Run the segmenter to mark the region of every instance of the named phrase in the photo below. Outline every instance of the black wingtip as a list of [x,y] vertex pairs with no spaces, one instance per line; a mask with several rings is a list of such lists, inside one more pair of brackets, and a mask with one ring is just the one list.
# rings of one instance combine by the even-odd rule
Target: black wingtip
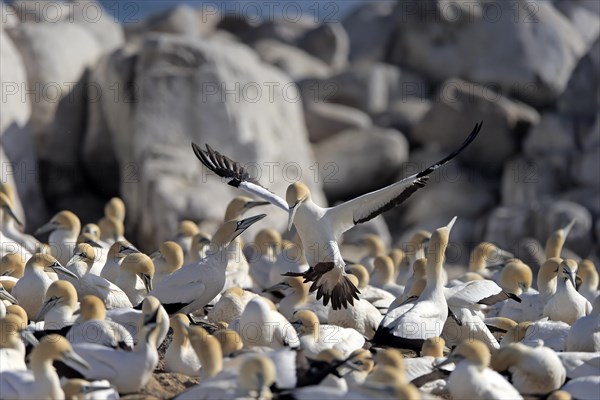
[[519,303],[523,302],[522,301],[522,299],[518,296],[512,293],[507,292],[509,298]]
[[416,178],[422,177],[428,175],[441,166],[448,162],[454,158],[473,142],[478,135],[483,125],[483,120],[482,122],[477,123],[471,132],[459,148],[441,160],[431,165],[431,166],[417,174]]

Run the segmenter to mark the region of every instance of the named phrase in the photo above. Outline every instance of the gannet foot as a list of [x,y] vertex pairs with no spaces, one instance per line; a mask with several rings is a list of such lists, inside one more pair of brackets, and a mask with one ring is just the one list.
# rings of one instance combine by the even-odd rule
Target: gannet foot
[[335,266],[334,262],[320,262],[303,273],[288,272],[283,276],[302,276],[305,283],[309,282],[313,282],[309,290],[311,292],[317,291],[316,297],[318,301],[323,297],[323,304],[327,306],[330,299],[334,310],[348,307],[348,304],[353,305],[354,299],[360,300],[358,295],[360,292],[352,282],[347,277],[343,270]]

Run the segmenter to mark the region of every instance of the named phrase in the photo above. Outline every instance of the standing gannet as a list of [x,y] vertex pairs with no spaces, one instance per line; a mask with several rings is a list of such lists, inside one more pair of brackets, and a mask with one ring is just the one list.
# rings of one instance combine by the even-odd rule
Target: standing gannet
[[[282,240],[280,233],[276,229],[269,228],[258,231],[254,239],[254,246],[256,253],[249,261],[250,267],[249,273],[257,290],[261,290],[265,289],[275,284],[281,280],[281,276],[277,277],[275,282],[271,283],[270,276],[270,271],[276,269],[278,256],[281,252]],[[280,273],[288,272],[287,270]]]
[[176,242],[168,241],[161,244],[158,251],[150,256],[154,264],[154,276],[152,280],[153,285],[158,285],[167,276],[179,269],[183,265],[184,259],[184,254],[182,249]]
[[[533,277],[533,274],[529,266],[517,259],[513,259],[504,265],[495,280],[504,291],[519,296],[524,293],[526,299],[525,304],[515,304],[507,300],[499,302],[485,309],[486,316],[491,317],[497,317],[504,310],[504,317],[510,319],[515,314],[520,315],[529,307],[533,307],[540,308],[531,302],[531,297],[537,297],[537,291],[534,290],[530,291]],[[524,302],[521,298],[519,303]],[[539,312],[541,316],[541,308]]]
[[198,326],[185,326],[192,347],[196,354],[201,366],[199,373],[200,380],[204,381],[218,374],[222,370],[223,364],[223,356],[219,341],[213,336],[209,335],[207,331]]
[[463,342],[458,345],[445,361],[435,364],[437,368],[452,362],[456,363],[456,368],[451,373],[448,382],[448,387],[453,399],[493,399],[502,400],[507,399],[514,400],[523,399],[520,393],[501,375],[497,372],[489,368],[491,357],[488,347],[483,343],[476,340]]
[[505,267],[506,271],[501,274],[501,282],[507,289],[512,290],[516,286],[520,287],[523,291],[519,296],[522,300],[520,304],[516,304],[513,302],[506,302],[502,307],[498,316],[511,319],[517,322],[535,321],[543,317],[544,308],[549,298],[553,295],[556,290],[557,275],[562,259],[558,258],[549,258],[543,263],[538,272],[537,281],[538,291],[533,289],[527,284],[530,268],[520,261],[516,260],[508,263]]
[[427,258],[421,258],[414,262],[411,269],[413,271],[407,282],[402,296],[395,298],[393,302],[389,306],[389,310],[393,310],[406,302],[414,300],[420,296],[425,287],[427,282],[426,275]]
[[259,296],[256,294],[238,287],[224,290],[219,299],[212,308],[208,311],[207,316],[208,321],[212,323],[224,322],[228,324],[240,317],[245,307],[249,301]]
[[36,230],[35,235],[39,235],[50,231],[48,241],[51,253],[63,266],[69,261],[74,251],[81,226],[80,220],[75,214],[68,210],[64,210],[54,215],[49,222]]
[[582,282],[578,289],[578,292],[585,297],[588,301],[593,302],[600,294],[600,290],[598,290],[599,278],[598,272],[593,262],[588,259],[583,259],[579,264],[577,275],[581,277]]
[[348,303],[353,304],[353,298],[358,300],[358,289],[349,282],[345,270],[345,264],[337,242],[343,233],[357,224],[368,221],[385,211],[398,206],[420,188],[425,186],[431,173],[455,157],[474,140],[481,128],[481,123],[476,125],[472,132],[461,146],[448,156],[424,170],[389,186],[361,196],[331,208],[322,208],[312,202],[309,189],[304,183],[297,182],[289,186],[286,193],[286,201],[266,189],[248,175],[241,165],[215,151],[207,145],[205,151],[192,142],[192,146],[196,155],[205,166],[220,176],[231,179],[228,184],[243,189],[270,202],[289,213],[288,229],[294,224],[304,246],[306,260],[310,267],[308,271],[302,274],[306,281],[312,281],[311,291],[317,291],[317,299],[323,299],[326,306],[331,298],[333,309],[347,307]]
[[545,245],[545,255],[547,259],[553,257],[560,258],[561,256],[562,249],[570,232],[576,221],[577,220],[573,219],[563,228],[561,228],[553,232],[548,238]]
[[386,313],[390,305],[396,298],[394,295],[382,289],[369,285],[370,281],[370,276],[366,268],[360,264],[354,264],[350,266],[350,273],[356,277],[358,281],[357,285],[356,285],[360,292],[360,298],[368,301],[376,307],[382,314]]
[[113,197],[106,203],[104,209],[104,213],[105,217],[110,217],[115,218],[121,222],[121,223],[125,223],[126,209],[125,205],[123,200],[118,197]]
[[117,241],[111,245],[108,251],[106,262],[103,267],[100,274],[101,277],[115,284],[119,275],[120,267],[122,262],[127,255],[140,252],[129,241]]
[[0,281],[11,280],[15,282],[23,276],[25,267],[25,260],[20,254],[16,253],[9,253],[2,256],[0,260]]
[[514,258],[514,255],[497,247],[495,244],[487,242],[481,242],[471,251],[468,268],[469,272],[477,273],[486,278],[493,279],[496,275],[488,267],[496,265],[502,265],[509,261],[509,259]]
[[104,217],[98,221],[98,225],[100,229],[100,241],[108,248],[114,243],[121,240],[126,240],[124,236],[124,227],[123,222],[116,218],[108,216],[109,217]]
[[24,371],[8,371],[0,374],[0,396],[4,399],[64,399],[64,395],[59,378],[52,364],[56,360],[73,363],[83,370],[89,369],[89,364],[73,351],[72,347],[66,339],[58,335],[48,335],[41,340],[38,346],[34,348],[30,356],[30,370]]
[[[25,346],[21,337],[20,332],[27,322],[15,315],[8,315],[0,320],[0,372],[11,371],[23,371],[27,370],[25,362]],[[2,388],[0,388],[0,396],[2,396]]]
[[114,321],[106,320],[106,309],[104,304],[98,297],[91,295],[87,295],[81,299],[80,306],[81,316],[72,326],[65,336],[72,343],[93,343],[108,347],[129,349],[133,349],[133,338],[127,330],[122,326]]
[[[329,309],[328,318],[328,323],[334,325],[344,328],[352,328],[356,330],[368,339],[371,340],[374,336],[378,327],[382,321],[383,317],[377,308],[367,300],[361,299],[354,302],[354,306],[349,308],[341,308],[336,310],[332,308]],[[351,273],[348,277],[356,287],[358,284],[358,279]]]
[[41,244],[38,240],[33,237],[22,232],[17,226],[17,225],[23,228],[22,222],[17,218],[12,201],[8,196],[0,192],[0,224],[2,235],[4,236],[2,242],[3,246],[2,250],[3,254],[6,249],[4,246],[6,239],[12,240],[19,245],[25,250],[32,254],[38,250]]
[[376,257],[386,255],[386,249],[385,245],[383,241],[378,235],[369,233],[366,234],[360,239],[359,244],[367,249],[367,254],[358,262],[362,265],[371,273],[374,267],[373,262]]
[[389,257],[384,255],[375,257],[373,261],[373,270],[370,279],[371,285],[386,291],[397,297],[401,296],[404,292],[404,287],[395,283],[394,268],[393,260]]
[[199,232],[193,236],[189,253],[185,257],[183,265],[187,265],[196,262],[205,258],[208,254],[210,248],[212,236],[207,233],[203,232]]
[[400,285],[405,286],[408,279],[412,273],[411,266],[408,261],[406,253],[402,250],[398,248],[392,248],[388,254],[389,257],[393,260],[396,279],[396,283]]
[[171,328],[173,329],[173,340],[170,344],[165,353],[165,363],[164,370],[167,372],[173,372],[195,377],[198,376],[201,366],[199,358],[191,344],[188,335],[188,329],[190,322],[187,316],[183,314],[175,314],[170,321]]
[[294,318],[299,325],[298,331],[301,348],[306,356],[312,359],[316,358],[317,354],[326,349],[335,349],[339,351],[344,359],[356,350],[362,348],[365,342],[364,337],[358,332],[351,328],[343,328],[333,325],[321,325],[315,313],[309,310],[301,310],[294,313]]
[[67,269],[62,266],[53,256],[45,254],[39,253],[32,256],[26,264],[23,277],[19,279],[12,291],[12,295],[17,299],[19,303],[25,310],[30,320],[34,320],[38,314],[44,302],[46,291],[53,282],[45,271],[52,271],[59,274],[71,277],[77,280],[77,276]]
[[290,322],[274,308],[270,302],[263,298],[259,297],[250,301],[246,306],[240,317],[237,330],[243,341],[245,348],[262,347],[268,347],[274,349],[279,349],[285,347],[297,348],[300,344],[299,339],[296,331]]
[[439,361],[443,356],[443,351],[446,343],[442,337],[432,337],[424,340],[421,352],[421,357],[409,358],[403,359],[403,368],[406,378],[406,380],[410,382],[419,377],[427,374],[433,371],[434,362]]
[[285,277],[284,282],[263,290],[267,292],[279,291],[283,292],[285,297],[278,303],[278,309],[281,314],[289,320],[294,317],[294,312],[301,310],[310,310],[316,314],[320,322],[326,323],[328,318],[328,313],[329,307],[327,307],[313,297],[309,297],[309,290],[308,285],[304,283],[302,277]]
[[146,385],[158,363],[159,359],[157,349],[158,345],[159,327],[162,322],[163,314],[157,309],[151,314],[144,314],[142,327],[137,334],[135,347],[133,351],[128,351],[106,347],[98,344],[88,343],[79,343],[73,344],[74,351],[89,364],[89,368],[83,369],[79,366],[67,361],[59,370],[59,374],[68,378],[82,378],[88,380],[109,380],[121,394],[138,392]]
[[133,307],[127,295],[121,288],[114,284],[99,276],[89,273],[95,259],[95,252],[93,247],[85,243],[81,243],[76,246],[72,257],[66,267],[71,272],[73,276],[68,276],[64,278],[72,283],[75,287],[80,298],[89,295],[93,295],[101,299],[108,309],[127,307]]
[[52,283],[46,291],[45,300],[38,314],[35,319],[37,321],[44,321],[44,330],[58,330],[64,328],[65,326],[72,325],[76,318],[74,315],[78,308],[77,299],[78,299],[75,287],[69,282],[65,280],[59,280]]
[[148,293],[152,290],[153,284],[153,278],[155,270],[154,265],[150,257],[142,253],[138,252],[126,256],[122,262],[116,284],[127,296],[132,304],[136,305],[140,304]]
[[213,249],[211,249],[211,254],[201,261],[184,266],[166,278],[149,293],[158,298],[169,314],[173,314],[178,312],[187,314],[202,308],[215,298],[224,289],[226,278],[226,267],[228,260],[227,255],[232,249],[230,245],[234,245],[233,240],[256,222],[264,218],[265,213],[238,221],[234,220],[224,223],[215,234],[212,240]]
[[511,381],[514,387],[524,396],[535,396],[544,395],[560,388],[566,380],[566,371],[560,359],[552,349],[542,346],[533,348],[520,343],[512,343],[496,352],[492,358],[491,367],[495,370],[501,372],[508,371],[511,375]]
[[544,316],[548,316],[550,320],[567,322],[570,326],[579,318],[590,314],[592,307],[589,301],[575,290],[575,277],[577,270],[577,264],[574,260],[566,259],[560,265],[556,293],[548,299],[544,309]]
[[580,318],[572,324],[572,325],[567,338],[567,343],[566,350],[571,352],[574,351],[583,351],[596,352],[600,351],[600,297],[598,297],[594,300],[592,312],[588,315]]
[[448,314],[448,306],[444,293],[444,287],[441,281],[445,250],[448,244],[450,232],[456,220],[455,216],[446,227],[439,228],[432,234],[427,252],[426,278],[427,282],[425,287],[418,299],[414,302],[407,303],[389,311],[382,321],[372,341],[375,344],[411,349],[420,352],[424,340],[431,337],[440,335]]

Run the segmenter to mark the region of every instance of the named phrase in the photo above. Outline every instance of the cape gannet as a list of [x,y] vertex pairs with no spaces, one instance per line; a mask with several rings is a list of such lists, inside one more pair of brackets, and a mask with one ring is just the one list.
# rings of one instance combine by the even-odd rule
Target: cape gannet
[[531,347],[536,347],[541,343],[555,351],[560,352],[565,351],[567,338],[571,327],[567,323],[560,321],[550,321],[545,318],[534,322],[522,322],[511,328],[505,334],[500,343],[500,347],[505,347],[512,343],[520,342]]
[[600,290],[598,290],[599,278],[598,272],[593,262],[588,259],[583,259],[579,264],[578,268],[577,275],[581,277],[582,282],[577,291],[586,298],[589,302],[593,302],[600,294]]
[[52,364],[53,360],[60,360],[73,363],[83,370],[89,369],[89,364],[73,351],[72,347],[66,339],[58,335],[48,335],[42,339],[37,347],[35,347],[30,356],[30,370],[24,371],[7,371],[0,374],[0,379],[1,397],[6,400],[13,399],[64,399],[64,393],[60,384],[59,378]]
[[360,264],[354,264],[350,266],[350,273],[356,277],[358,281],[357,287],[360,292],[360,298],[368,301],[376,307],[382,314],[386,313],[390,305],[396,298],[394,295],[382,289],[370,285],[370,276],[366,268]]
[[53,256],[45,254],[39,253],[32,256],[26,264],[23,277],[19,279],[12,291],[12,295],[17,299],[19,303],[26,311],[29,319],[33,320],[38,314],[44,301],[46,292],[49,287],[53,282],[45,271],[52,271],[58,274],[71,277],[77,280],[77,276],[60,264]]
[[66,267],[72,274],[72,276],[66,276],[64,279],[72,283],[75,287],[80,298],[89,295],[93,295],[99,298],[105,304],[107,309],[119,308],[132,306],[127,294],[121,288],[114,284],[99,276],[89,273],[89,271],[92,267],[95,259],[95,252],[93,247],[85,243],[81,243],[76,246],[72,257]]
[[2,245],[2,254],[10,250],[7,244],[7,240],[12,241],[20,246],[26,251],[32,254],[39,251],[41,243],[33,237],[22,232],[23,224],[18,218],[14,209],[13,203],[9,197],[5,194],[0,192],[0,230],[3,237],[0,242]]
[[50,232],[48,243],[50,247],[51,254],[63,265],[67,264],[73,254],[80,231],[81,225],[79,218],[75,214],[68,210],[64,210],[54,215],[50,221],[35,231],[35,235],[39,235],[45,233]]
[[575,277],[577,270],[577,264],[574,260],[566,259],[560,265],[556,293],[548,299],[544,309],[544,316],[548,316],[551,320],[567,322],[570,326],[579,318],[590,314],[592,307],[589,301],[575,290]]
[[0,281],[9,280],[16,281],[23,276],[25,267],[25,259],[20,254],[16,253],[9,253],[2,256],[0,260]]
[[128,241],[117,241],[111,245],[108,251],[106,262],[101,271],[100,276],[112,283],[116,283],[119,274],[121,263],[127,255],[139,252],[140,251]]
[[214,247],[208,257],[198,262],[184,266],[166,278],[149,293],[158,298],[169,314],[173,314],[178,312],[187,314],[202,308],[215,298],[225,287],[227,258],[226,254],[230,249],[230,245],[234,239],[256,222],[264,218],[264,214],[237,221],[235,220],[224,223],[215,234],[212,240]]
[[493,355],[491,365],[494,370],[501,372],[508,371],[511,376],[511,381],[514,387],[524,396],[536,396],[545,395],[560,388],[566,380],[566,371],[556,352],[550,348],[542,346],[532,347],[527,346],[521,343],[513,343],[501,349]]
[[127,296],[132,304],[140,304],[148,293],[152,290],[153,284],[153,278],[155,270],[154,265],[149,256],[139,252],[127,255],[122,262],[116,284]]
[[393,260],[389,257],[384,255],[385,256],[378,256],[373,259],[373,270],[370,279],[370,283],[371,285],[386,291],[397,297],[401,296],[404,292],[404,287],[395,283],[394,268]]
[[58,330],[72,324],[76,320],[74,314],[78,308],[76,288],[70,282],[63,280],[59,280],[52,283],[47,290],[44,303],[35,319],[37,321],[44,321],[44,330]]
[[27,370],[25,362],[25,346],[21,338],[20,332],[24,327],[23,321],[17,315],[8,315],[0,320],[0,372],[11,371],[23,371]]
[[252,300],[247,304],[239,319],[238,331],[243,341],[245,348],[268,347],[274,349],[285,347],[297,348],[301,345],[296,331],[290,322],[274,308],[268,300],[259,297]]
[[453,399],[492,399],[501,400],[505,399],[516,400],[523,399],[520,393],[501,375],[497,372],[489,368],[491,357],[488,347],[483,343],[476,340],[463,342],[456,347],[446,360],[440,363],[436,364],[437,368],[452,362],[456,363],[456,367],[451,373],[448,382],[448,387]]
[[580,318],[572,324],[569,334],[568,333],[566,351],[581,351],[596,352],[600,351],[600,297],[597,297],[594,301],[592,312],[588,315]]
[[294,317],[294,312],[301,310],[310,310],[316,314],[320,322],[326,323],[328,318],[328,313],[329,307],[327,307],[313,297],[309,297],[309,289],[308,285],[304,283],[302,277],[285,277],[285,280],[281,283],[273,286],[264,290],[266,292],[280,291],[284,293],[284,297],[278,304],[278,309],[281,314],[289,320]]
[[198,226],[195,222],[188,220],[182,220],[179,224],[178,228],[174,236],[171,237],[171,240],[176,243],[180,246],[184,254],[184,265],[186,265],[191,261],[189,260],[192,241],[193,237],[200,232]]
[[432,234],[427,252],[427,262],[426,271],[427,283],[422,293],[416,301],[407,303],[389,311],[382,321],[372,341],[375,344],[404,348],[420,351],[424,340],[434,336],[440,336],[448,314],[448,307],[441,279],[445,251],[448,244],[450,232],[456,220],[455,216],[447,226],[438,229]]
[[575,224],[576,220],[572,219],[566,226],[555,231],[550,235],[546,241],[545,248],[545,253],[546,259],[551,258],[560,258],[563,247],[570,232]]
[[514,258],[514,255],[497,247],[495,244],[487,242],[481,242],[471,251],[468,268],[469,272],[474,272],[479,274],[486,278],[492,279],[496,276],[490,267],[498,265],[503,265],[507,263],[509,259]]
[[208,321],[213,323],[224,322],[228,324],[240,317],[245,307],[249,301],[258,296],[257,294],[251,292],[238,287],[235,287],[224,291],[219,299],[212,308],[208,311],[207,316]]
[[322,351],[328,349],[335,349],[339,351],[344,359],[356,350],[362,348],[365,342],[364,337],[358,332],[351,328],[343,328],[333,325],[321,325],[315,313],[309,310],[301,310],[294,313],[294,318],[299,326],[298,328],[300,344],[303,351],[306,356],[313,359]]
[[200,361],[195,351],[190,342],[188,335],[188,328],[190,324],[188,317],[183,314],[175,314],[170,321],[171,328],[173,329],[173,340],[170,344],[165,353],[165,363],[164,370],[167,372],[172,372],[197,377],[201,367]]
[[104,209],[104,213],[105,217],[111,217],[116,219],[123,223],[125,222],[126,212],[126,208],[123,200],[118,197],[113,197],[106,203]]
[[81,379],[71,379],[61,384],[65,395],[65,399],[70,400],[74,399],[79,400],[119,400],[119,394],[111,385],[107,380],[103,380],[91,382]]
[[124,236],[124,227],[123,222],[118,219],[114,217],[106,216],[108,217],[104,217],[98,221],[98,225],[100,229],[100,242],[104,244],[107,249],[114,243],[121,240],[126,240]]
[[182,249],[176,242],[168,241],[161,244],[158,251],[150,255],[150,257],[154,264],[154,276],[152,280],[153,285],[158,285],[164,278],[177,270],[183,265],[184,259],[184,254]]
[[358,300],[358,289],[349,282],[345,270],[345,264],[337,243],[343,233],[357,224],[365,222],[388,210],[398,206],[420,188],[425,186],[431,173],[455,157],[474,140],[481,128],[481,123],[476,125],[472,132],[461,146],[448,156],[422,171],[384,188],[361,196],[331,208],[322,208],[312,202],[309,188],[299,181],[288,187],[285,201],[262,186],[248,175],[241,165],[215,151],[207,145],[205,151],[192,142],[192,146],[196,155],[205,166],[221,177],[230,179],[229,184],[268,201],[289,213],[288,229],[294,224],[304,246],[306,259],[310,267],[308,271],[302,274],[306,281],[312,281],[311,291],[317,291],[317,300],[322,298],[326,306],[331,299],[334,310],[353,303],[353,298]]
[[405,286],[408,279],[412,273],[411,266],[408,261],[407,255],[402,249],[396,248],[392,248],[388,255],[393,260],[394,264],[394,273],[396,277],[396,283],[402,286]]

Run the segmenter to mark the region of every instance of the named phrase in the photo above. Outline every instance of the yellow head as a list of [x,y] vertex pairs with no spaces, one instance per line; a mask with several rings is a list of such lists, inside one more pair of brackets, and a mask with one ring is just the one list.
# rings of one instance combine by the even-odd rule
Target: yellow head
[[105,204],[104,211],[105,217],[110,217],[115,218],[124,224],[125,219],[126,211],[124,202],[118,197],[113,197]]
[[300,182],[296,182],[288,186],[286,193],[286,201],[288,205],[289,209],[288,230],[290,230],[294,220],[294,218],[300,204],[311,199],[310,191],[304,183]]
[[106,316],[106,309],[105,305],[102,300],[97,297],[93,295],[84,296],[80,303],[81,316],[85,321],[96,320],[104,320]]
[[23,276],[25,265],[24,260],[22,256],[16,253],[8,253],[3,256],[0,260],[0,276],[10,276],[16,278],[20,278]]

